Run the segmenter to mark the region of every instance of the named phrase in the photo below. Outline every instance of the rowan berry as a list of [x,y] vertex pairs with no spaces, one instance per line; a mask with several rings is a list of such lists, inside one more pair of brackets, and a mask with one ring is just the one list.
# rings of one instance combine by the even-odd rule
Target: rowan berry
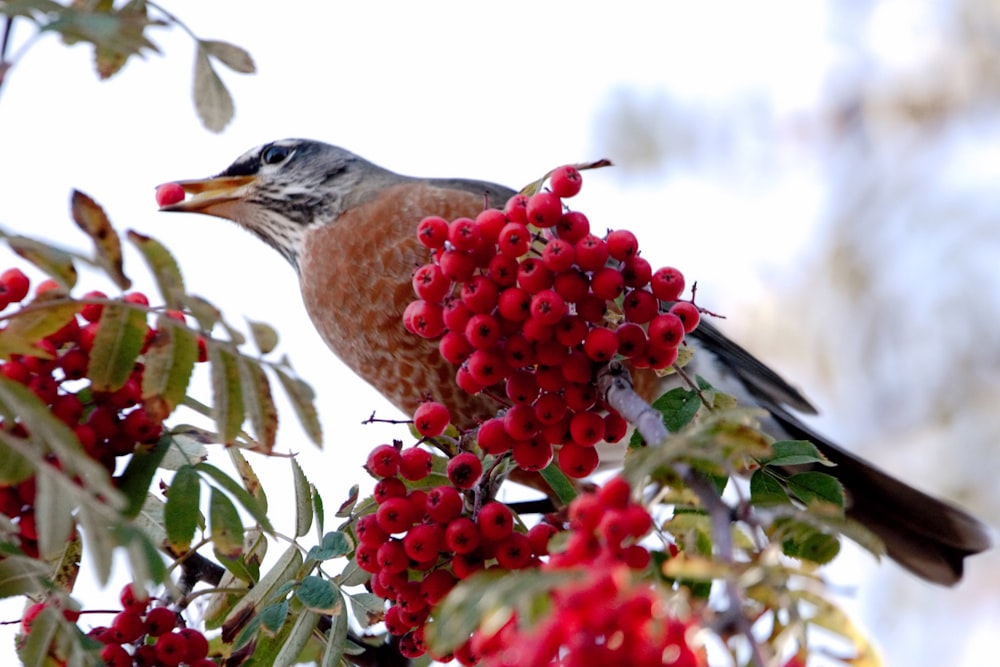
[[421,220],[417,227],[417,236],[422,245],[430,249],[437,249],[442,248],[448,237],[449,227],[448,221],[441,217],[437,216],[427,216]]
[[559,221],[563,213],[561,199],[557,194],[547,191],[540,191],[529,197],[526,206],[526,212],[527,222],[539,228],[547,228],[555,226]]
[[497,542],[511,535],[513,530],[513,512],[505,505],[497,501],[490,501],[482,506],[476,520],[476,524],[483,538],[493,542]]
[[452,249],[448,249],[441,254],[438,260],[438,264],[445,275],[449,278],[456,281],[463,281],[467,280],[472,276],[476,269],[476,263],[472,255],[466,252]]
[[425,511],[431,519],[441,524],[446,524],[454,520],[461,514],[464,504],[461,494],[453,486],[437,486],[428,491],[425,500]]
[[530,310],[531,310],[531,318],[543,325],[555,325],[567,314],[568,310],[566,302],[555,290],[545,289],[535,294],[532,298]]
[[376,514],[378,526],[387,533],[392,534],[405,532],[412,526],[417,519],[412,505],[406,497],[391,497],[380,503]]
[[609,329],[602,327],[596,327],[589,332],[583,342],[585,355],[594,361],[600,363],[604,363],[611,360],[617,352],[619,343],[618,338],[615,332]]
[[563,239],[568,242],[574,244],[586,235],[590,233],[590,224],[588,219],[583,213],[576,211],[570,211],[563,214],[557,224],[556,229],[558,237]]
[[638,324],[646,324],[657,314],[658,306],[657,300],[652,293],[646,291],[641,289],[632,289],[625,296],[622,305],[623,311],[627,320]]
[[485,453],[493,455],[500,455],[505,453],[510,450],[513,444],[513,440],[508,434],[504,425],[504,420],[500,418],[493,418],[484,422],[479,426],[477,438],[478,445]]
[[474,276],[462,284],[460,292],[462,302],[473,313],[489,313],[497,305],[499,294],[497,286],[486,276]]
[[519,467],[528,471],[538,471],[543,469],[551,463],[553,456],[552,440],[537,436],[527,440],[515,441],[512,447],[512,457]]
[[380,478],[392,477],[398,473],[400,464],[400,451],[395,446],[387,444],[383,444],[374,448],[368,455],[365,466],[366,470],[373,475]]
[[442,357],[451,364],[459,365],[466,361],[474,349],[461,331],[449,330],[442,337],[439,342],[439,351]]
[[556,238],[548,241],[542,252],[541,260],[550,271],[557,273],[567,270],[572,267],[575,261],[575,250],[573,244],[561,238]]
[[679,301],[671,306],[669,312],[678,317],[683,323],[685,333],[691,333],[697,326],[700,320],[700,313],[697,307],[693,303],[685,301]]
[[540,259],[534,258],[527,258],[520,263],[517,276],[517,285],[533,295],[550,288],[553,283],[553,274]]
[[595,471],[599,463],[600,457],[595,447],[589,446],[581,446],[573,443],[563,444],[558,453],[557,460],[559,467],[567,476],[579,479],[587,476]]
[[[133,611],[122,611],[113,618],[110,628],[110,634],[116,644],[125,644],[134,642],[142,635],[147,633],[148,625],[139,614]],[[151,614],[147,614],[147,619],[150,615]]]
[[467,489],[471,488],[477,484],[483,472],[482,463],[476,455],[470,452],[462,452],[449,461],[446,470],[448,478],[455,487],[459,489]]
[[441,302],[450,291],[452,286],[451,280],[445,276],[440,267],[434,264],[426,264],[418,269],[414,274],[412,284],[414,291],[418,298],[432,302]]
[[423,448],[417,447],[411,447],[402,451],[400,456],[399,473],[403,478],[412,481],[418,481],[426,478],[431,473],[433,462],[433,458],[431,454]]
[[669,312],[656,315],[650,322],[648,326],[648,335],[650,345],[661,348],[674,348],[682,343],[685,332],[684,322],[676,314]]
[[183,188],[180,184],[174,182],[170,182],[156,186],[155,195],[157,205],[162,208],[174,204],[181,202],[185,199],[185,192]]
[[114,643],[108,643],[101,648],[100,657],[105,667],[132,667],[133,663],[133,657],[120,644]]
[[165,667],[176,667],[184,660],[188,647],[187,641],[181,634],[170,632],[165,634],[160,635],[155,644],[155,650],[158,661]]
[[657,299],[669,302],[676,301],[684,291],[685,283],[682,273],[676,269],[671,267],[665,267],[659,269],[653,273],[650,283],[650,288]]
[[495,208],[488,208],[479,213],[476,218],[476,223],[480,230],[480,234],[481,238],[494,245],[498,240],[500,232],[508,221],[503,212]]
[[428,401],[420,405],[415,411],[413,416],[415,429],[424,437],[436,437],[444,433],[450,422],[450,416],[447,407],[438,402]]
[[191,666],[206,658],[209,650],[209,645],[207,640],[201,632],[192,628],[183,628],[177,632],[187,641],[187,650],[183,662]]
[[513,532],[497,545],[496,558],[499,566],[508,570],[514,570],[524,568],[530,563],[533,552],[531,543],[524,534]]
[[445,533],[445,542],[448,549],[457,555],[470,554],[479,546],[480,538],[480,533],[476,523],[470,517],[461,517],[448,524]]
[[518,277],[519,262],[514,258],[501,254],[493,256],[488,265],[486,274],[498,287],[505,288],[515,285]]

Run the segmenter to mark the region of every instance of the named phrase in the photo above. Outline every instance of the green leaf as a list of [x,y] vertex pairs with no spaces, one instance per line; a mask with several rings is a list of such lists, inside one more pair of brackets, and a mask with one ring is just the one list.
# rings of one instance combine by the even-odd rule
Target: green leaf
[[7,555],[0,560],[0,599],[36,593],[46,590],[47,586],[45,580],[51,573],[50,566],[42,560],[16,555]]
[[38,545],[40,554],[47,560],[61,553],[64,549],[71,535],[74,525],[73,513],[75,509],[75,494],[65,493],[65,485],[72,482],[64,477],[61,471],[48,464],[44,464],[38,468],[37,481],[37,490],[35,504],[35,517],[38,533]]
[[239,366],[236,355],[224,344],[208,341],[208,357],[211,364],[211,376],[213,395],[212,413],[221,437],[226,444],[234,444],[244,420],[244,407]]
[[16,254],[33,264],[55,280],[67,291],[75,286],[78,278],[78,273],[74,263],[74,256],[70,253],[37,240],[21,236],[7,236],[7,243]]
[[664,418],[664,424],[671,433],[677,433],[690,422],[701,407],[701,399],[695,391],[678,387],[671,390],[653,402],[652,407],[660,412]]
[[289,610],[289,603],[283,599],[281,602],[264,607],[260,612],[259,617],[261,630],[270,636],[276,635],[281,628],[288,616]]
[[789,491],[807,505],[817,501],[831,504],[842,509],[845,505],[845,498],[843,485],[833,476],[825,473],[810,471],[791,475],[786,482]]
[[540,472],[541,476],[556,495],[560,502],[567,506],[576,496],[576,491],[573,485],[554,461]]
[[213,67],[209,58],[209,52],[200,41],[196,48],[194,72],[193,95],[195,106],[202,123],[210,132],[221,132],[231,120],[234,114],[234,107],[231,95]]
[[35,472],[35,468],[31,461],[19,454],[17,450],[7,444],[7,438],[18,438],[11,434],[5,432],[4,437],[0,437],[0,486],[11,486],[31,477]]
[[209,501],[209,517],[210,535],[216,554],[222,557],[235,559],[242,555],[243,549],[244,528],[238,512],[232,501],[223,493],[216,489],[212,489]]
[[145,340],[147,330],[146,315],[141,309],[110,303],[104,306],[90,356],[87,376],[91,378],[91,386],[94,391],[114,391],[122,387],[131,373]]
[[88,568],[93,570],[99,583],[105,584],[109,581],[113,559],[113,553],[116,543],[105,516],[93,506],[85,505],[80,508],[77,517],[80,526],[86,538],[85,543],[88,555]]
[[186,464],[177,470],[170,485],[164,509],[164,526],[168,542],[173,550],[178,553],[186,553],[190,547],[196,530],[201,521],[200,504],[201,481],[194,467]]
[[170,446],[159,466],[165,470],[176,470],[185,465],[194,465],[208,459],[208,451],[205,445],[218,443],[217,434],[186,424],[180,424],[172,428],[161,436],[169,440]]
[[303,579],[295,594],[298,599],[310,610],[321,613],[333,613],[342,606],[342,600],[340,594],[326,578],[310,575]]
[[46,304],[44,300],[36,300],[29,306],[18,311],[10,318],[6,327],[0,331],[0,351],[6,352],[16,340],[21,349],[11,350],[38,356],[45,356],[42,350],[31,344],[61,329],[72,320],[82,307],[79,303],[73,302]]
[[160,438],[154,445],[137,448],[131,457],[126,468],[119,477],[117,483],[118,487],[126,497],[128,504],[122,513],[127,517],[135,518],[145,505],[150,487],[160,465],[170,447],[170,438],[165,436]]
[[327,643],[321,660],[320,667],[335,667],[340,664],[346,645],[348,633],[348,619],[344,609],[339,612],[341,613],[333,614],[331,619],[332,623],[331,628],[327,636]]
[[267,377],[258,362],[241,356],[237,360],[244,403],[244,410],[249,420],[258,445],[256,449],[268,454],[273,450],[278,426],[278,416]]
[[277,346],[279,339],[277,331],[270,325],[263,322],[248,320],[248,323],[254,342],[261,354],[265,355],[274,350]]
[[798,541],[788,540],[782,543],[783,551],[787,556],[810,561],[821,565],[828,563],[833,560],[840,551],[840,543],[836,536],[816,531],[808,534]]
[[234,71],[245,74],[254,73],[256,69],[252,58],[246,50],[230,43],[216,40],[200,40],[200,45],[207,53],[221,62]]
[[291,544],[272,567],[239,601],[227,615],[223,627],[229,627],[254,614],[256,609],[274,597],[275,591],[290,581],[294,580],[295,576],[303,561],[302,554],[297,544]]
[[161,399],[165,402],[167,411],[171,411],[183,402],[198,356],[197,336],[185,327],[179,326],[167,317],[161,315],[158,319],[156,333],[144,355],[144,367],[142,385],[142,395],[144,400]]
[[161,584],[164,580],[166,573],[166,566],[161,553],[148,535],[137,527],[130,525],[121,525],[116,528],[115,533],[118,543],[126,547],[133,577],[137,581],[144,582],[148,581],[155,585]]
[[127,230],[127,238],[140,252],[155,280],[159,291],[167,308],[177,310],[182,310],[185,304],[184,299],[186,292],[184,281],[178,263],[168,249],[157,240],[133,230]]
[[314,485],[310,484],[310,489],[313,505],[313,510],[316,521],[317,534],[322,535],[324,530],[324,519],[325,515],[323,502],[320,494]]
[[772,455],[762,460],[762,463],[771,466],[788,466],[818,463],[826,465],[832,465],[830,461],[823,455],[813,443],[804,440],[792,441],[777,441],[772,444]]
[[373,594],[367,593],[359,593],[346,596],[351,606],[352,612],[356,620],[364,627],[368,627],[383,620],[385,609],[385,603],[383,599]]
[[322,428],[319,421],[315,405],[315,393],[307,383],[300,379],[292,376],[280,368],[273,368],[279,379],[306,434],[316,446],[322,447]]
[[290,459],[293,477],[293,483],[295,494],[296,524],[295,537],[303,537],[309,530],[312,523],[312,502],[310,485],[301,467],[294,457]]
[[351,544],[349,539],[343,532],[337,531],[333,531],[324,535],[320,544],[311,548],[307,554],[307,558],[320,561],[324,561],[344,556],[351,551]]
[[752,504],[762,506],[791,503],[788,495],[781,483],[763,469],[757,469],[750,478],[750,499]]
[[307,610],[301,612],[296,618],[278,653],[270,664],[276,667],[290,667],[298,663],[298,657],[308,642],[320,618],[320,614],[312,611]]
[[108,275],[120,289],[125,290],[131,286],[131,280],[124,274],[121,241],[104,210],[94,199],[82,192],[74,190],[71,196],[71,213],[74,220],[81,230],[88,234],[94,243],[96,263],[103,267]]
[[244,488],[220,469],[208,463],[200,463],[195,467],[198,471],[208,475],[226,491],[237,499],[240,503],[261,527],[266,532],[273,533],[273,527],[267,514],[266,506],[262,504]]

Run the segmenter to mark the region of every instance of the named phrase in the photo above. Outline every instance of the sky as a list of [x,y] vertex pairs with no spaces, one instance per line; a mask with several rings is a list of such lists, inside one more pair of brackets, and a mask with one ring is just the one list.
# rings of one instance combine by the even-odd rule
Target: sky
[[[699,281],[699,302],[721,312],[776,309],[768,294],[775,276],[792,275],[808,253],[828,197],[821,165],[793,139],[777,147],[763,144],[748,109],[765,109],[765,124],[808,117],[819,102],[833,66],[846,56],[837,45],[839,24],[826,3],[813,1],[663,3],[619,2],[596,10],[583,3],[340,3],[173,0],[167,7],[201,37],[231,41],[252,53],[259,73],[249,76],[221,71],[236,103],[236,117],[222,134],[210,134],[197,121],[190,95],[193,43],[179,28],[151,33],[163,53],[131,62],[111,81],[97,82],[86,46],[67,48],[51,35],[35,42],[10,72],[0,95],[0,227],[86,250],[87,242],[68,218],[68,194],[75,187],[98,199],[119,229],[135,229],[165,242],[178,259],[190,289],[222,307],[232,323],[261,319],[277,325],[290,361],[316,389],[327,440],[321,453],[308,444],[284,409],[278,447],[296,452],[330,506],[347,494],[370,447],[399,433],[386,425],[360,425],[371,412],[391,418],[399,413],[334,359],[315,334],[300,303],[293,270],[272,250],[224,220],[157,213],[152,193],[159,182],[216,174],[250,147],[283,137],[307,137],[338,144],[403,174],[477,178],[519,187],[559,164],[609,157],[620,166],[587,174],[577,206],[602,226],[631,228],[654,266],[675,265]],[[713,128],[728,127],[720,154],[708,165],[680,160],[646,174],[614,155],[596,154],[608,146],[598,121],[624,92],[654,102],[665,94],[706,122],[690,126],[701,141],[713,141]],[[844,601],[865,624],[885,630],[883,648],[890,664],[927,665],[896,629],[901,622],[849,592]],[[916,27],[887,10],[870,24],[888,60],[905,66],[920,44]],[[942,624],[963,590],[944,592],[917,586],[909,599],[904,627]],[[877,566],[857,554],[830,571],[844,589],[863,589]],[[981,665],[983,633],[971,621],[947,624],[961,629],[959,665]],[[267,488],[287,488],[291,474],[283,460],[255,462]],[[129,250],[125,267],[140,289],[155,291],[137,255]],[[112,289],[96,275],[84,273],[82,288]],[[7,628],[0,628],[0,657],[9,646]],[[22,43],[31,32],[19,25],[14,40]],[[3,267],[15,260],[0,252]],[[733,153],[743,162],[726,166]]]

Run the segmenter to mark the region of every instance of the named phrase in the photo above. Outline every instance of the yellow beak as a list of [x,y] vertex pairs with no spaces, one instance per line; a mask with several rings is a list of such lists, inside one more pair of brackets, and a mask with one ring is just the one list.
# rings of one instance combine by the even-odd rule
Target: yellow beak
[[192,196],[182,201],[161,207],[160,211],[200,213],[230,219],[247,195],[245,187],[256,181],[256,175],[247,176],[224,176],[205,179],[178,181],[184,192]]

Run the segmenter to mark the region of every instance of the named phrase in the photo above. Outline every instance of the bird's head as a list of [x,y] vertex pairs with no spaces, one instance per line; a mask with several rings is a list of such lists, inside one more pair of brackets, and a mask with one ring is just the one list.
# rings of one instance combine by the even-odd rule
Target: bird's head
[[177,182],[189,196],[184,200],[160,208],[164,211],[201,213],[232,220],[276,249],[297,268],[302,238],[311,226],[332,223],[369,188],[363,186],[400,177],[371,163],[344,149],[320,142],[300,139],[286,139],[264,144],[243,154],[216,177]]

